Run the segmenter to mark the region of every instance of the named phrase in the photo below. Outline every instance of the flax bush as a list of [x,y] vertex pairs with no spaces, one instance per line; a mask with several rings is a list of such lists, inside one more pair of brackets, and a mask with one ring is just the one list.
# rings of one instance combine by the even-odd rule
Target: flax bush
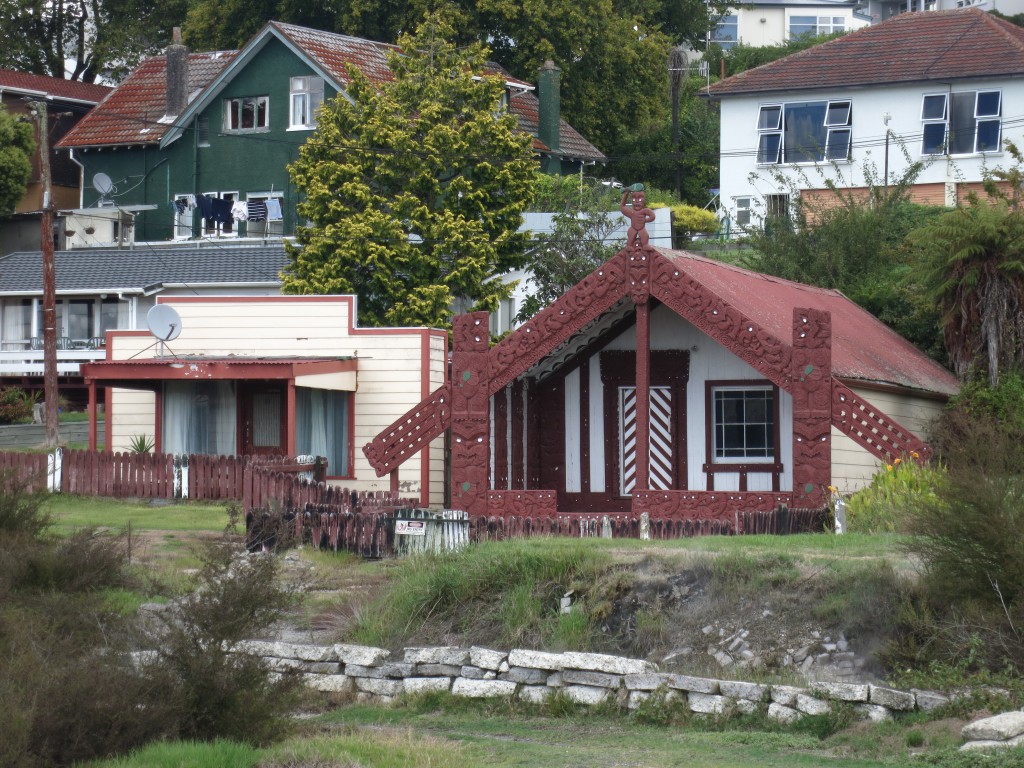
[[907,460],[897,459],[891,464],[885,465],[874,477],[869,486],[851,495],[847,501],[847,524],[849,532],[870,533],[907,533],[910,518],[914,510],[923,504],[933,505],[942,503],[940,495],[946,474],[937,463],[920,465],[915,460],[916,456],[910,456]]

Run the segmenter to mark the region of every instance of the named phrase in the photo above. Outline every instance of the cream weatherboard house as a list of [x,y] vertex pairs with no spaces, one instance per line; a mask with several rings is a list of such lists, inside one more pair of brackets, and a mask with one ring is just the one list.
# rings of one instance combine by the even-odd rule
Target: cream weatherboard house
[[[126,450],[137,434],[154,438],[156,452],[225,455],[315,455],[327,457],[329,481],[358,491],[391,490],[390,480],[379,480],[361,451],[356,450],[399,415],[446,381],[447,333],[423,328],[359,328],[356,324],[356,299],[352,296],[159,296],[158,305],[174,309],[180,319],[180,336],[163,344],[146,331],[109,331],[104,360],[81,365],[93,414],[100,403],[106,407],[106,443],[113,451]],[[404,496],[419,496],[423,502],[441,506],[443,498],[443,441],[438,441],[414,456],[397,486]]]
[[1024,142],[1024,30],[978,9],[904,14],[713,84],[708,95],[721,103],[720,202],[737,229],[757,224],[765,215],[787,215],[796,195],[808,198],[830,195],[829,185],[863,195],[869,183],[865,172],[880,184],[899,179],[911,163],[924,163],[911,191],[913,201],[953,206],[971,190],[978,190],[987,170],[1010,163],[1004,141]]

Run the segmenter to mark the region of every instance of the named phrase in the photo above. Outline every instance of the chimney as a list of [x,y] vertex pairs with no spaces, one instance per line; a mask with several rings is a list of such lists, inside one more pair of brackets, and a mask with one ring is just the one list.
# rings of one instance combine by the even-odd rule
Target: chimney
[[561,70],[551,60],[547,60],[538,71],[538,89],[539,111],[538,118],[538,137],[541,142],[556,153],[560,150],[560,76]]
[[181,31],[180,27],[173,28],[172,44],[166,49],[166,116],[178,116],[183,112],[187,103],[188,93],[188,50],[181,42]]

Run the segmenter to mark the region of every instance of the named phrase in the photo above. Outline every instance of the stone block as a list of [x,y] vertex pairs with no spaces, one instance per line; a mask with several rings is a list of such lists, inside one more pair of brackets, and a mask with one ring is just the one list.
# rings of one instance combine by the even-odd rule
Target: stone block
[[592,653],[567,652],[562,654],[564,669],[587,670],[617,675],[638,674],[657,671],[656,666],[646,660]]
[[656,689],[663,685],[667,685],[668,681],[668,675],[661,673],[646,673],[648,674],[628,675],[624,677],[625,687],[630,690],[644,690],[648,691]]
[[451,689],[452,681],[450,677],[413,677],[405,679],[404,684],[405,693],[410,694],[443,692],[447,692]]
[[539,704],[544,702],[552,694],[552,689],[546,686],[525,685],[520,688],[518,695],[519,699],[523,701]]
[[962,735],[964,739],[969,741],[990,740],[1006,741],[1024,733],[1024,711],[1010,711],[973,722],[963,726]]
[[832,682],[822,682],[814,682],[810,687],[812,691],[830,699],[851,702],[867,702],[869,694],[868,685]]
[[338,662],[317,662],[307,664],[307,672],[313,674],[336,675],[341,673],[341,664]]
[[553,687],[557,688],[563,686],[563,681],[562,672],[553,672],[549,674],[546,684],[549,687]]
[[378,666],[391,656],[388,650],[374,647],[342,644],[334,644],[333,649],[340,661],[346,665],[353,664],[368,667]]
[[884,706],[877,704],[858,704],[854,706],[855,712],[862,718],[877,723],[885,722],[892,719],[892,712]]
[[509,666],[530,667],[554,671],[558,671],[564,668],[565,662],[563,654],[517,649],[509,652],[507,662]]
[[489,671],[493,676],[494,672],[480,667],[465,665],[460,670],[459,676],[471,679],[487,679],[486,676]]
[[869,685],[869,703],[880,705],[892,710],[901,711],[912,711],[915,707],[916,702],[914,694],[904,691],[881,687],[873,685]]
[[590,671],[573,669],[565,669],[562,673],[563,685],[575,684],[614,689],[618,689],[622,684],[622,676]]
[[340,661],[333,645],[323,646],[319,645],[276,642],[273,655],[281,657],[292,658],[310,662]]
[[309,674],[304,677],[306,685],[310,688],[321,692],[338,693],[350,693],[354,688],[354,684],[352,679],[346,675],[338,674],[333,675],[323,674]]
[[609,689],[583,685],[569,685],[562,688],[566,696],[575,703],[587,705],[594,705],[602,702],[610,695]]
[[264,662],[268,669],[277,672],[300,671],[306,671],[306,663],[297,659],[287,658],[264,658]]
[[502,662],[507,661],[508,654],[503,651],[498,651],[474,646],[469,649],[470,659],[470,664],[483,669],[497,671]]
[[382,667],[374,666],[366,666],[355,664],[346,664],[344,668],[345,674],[354,677],[364,678],[383,679],[387,677]]
[[822,715],[831,712],[831,706],[828,701],[822,700],[806,694],[798,694],[796,698],[796,709],[803,713],[810,715]]
[[912,689],[912,693],[914,694],[917,708],[923,711],[931,711],[949,703],[949,697],[937,692]]
[[398,680],[357,677],[353,680],[356,687],[359,691],[377,696],[384,696],[393,697],[401,695],[404,691],[404,680]]
[[507,672],[498,674],[499,679],[506,680],[517,683],[532,685],[542,685],[546,686],[549,675],[547,671],[538,669],[521,667],[511,667]]
[[632,690],[629,695],[627,702],[628,709],[635,710],[652,695],[650,690]]
[[517,684],[510,681],[494,680],[478,680],[459,677],[454,680],[452,687],[452,695],[476,698],[501,697],[512,696],[516,690]]
[[757,701],[742,699],[737,699],[735,702],[735,706],[738,711],[744,714],[756,714],[761,708],[761,704]]
[[443,664],[459,666],[469,663],[470,657],[470,650],[453,647],[414,647],[404,649],[404,661],[413,664]]
[[456,677],[460,675],[462,665],[454,665],[439,663],[421,663],[415,665],[415,675],[422,677],[432,677],[441,676]]
[[787,707],[794,707],[798,695],[807,693],[805,689],[793,686],[779,685],[772,685],[770,689],[770,699],[774,702]]
[[418,671],[415,665],[402,662],[385,662],[378,667],[382,672],[384,677],[391,678],[405,678],[413,676]]
[[675,674],[670,674],[668,677],[668,684],[670,688],[696,693],[711,694],[719,694],[719,680],[713,679]]
[[720,714],[725,711],[728,703],[726,698],[722,696],[695,692],[691,691],[688,694],[688,703],[691,710],[696,713],[705,714]]
[[803,717],[803,713],[797,710],[779,703],[773,702],[768,705],[767,716],[771,719],[786,723],[791,723]]
[[769,687],[764,685],[746,682],[721,680],[719,683],[720,694],[735,699],[752,701],[756,702],[761,701]]
[[242,653],[257,656],[271,657],[279,655],[274,652],[277,643],[273,641],[251,640],[244,640],[235,644],[230,650],[236,653]]

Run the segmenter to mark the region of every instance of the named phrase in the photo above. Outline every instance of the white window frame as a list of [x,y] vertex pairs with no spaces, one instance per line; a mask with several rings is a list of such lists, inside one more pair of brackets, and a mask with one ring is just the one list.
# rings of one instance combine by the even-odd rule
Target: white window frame
[[[818,36],[846,31],[846,20],[843,16],[799,14],[794,14],[787,17],[787,30],[790,41],[805,36]],[[793,30],[794,22],[803,27],[808,27],[804,31],[794,34]]]
[[[277,191],[269,192],[259,192],[247,193],[245,202],[264,202],[270,199],[276,199],[282,203],[282,219],[276,220],[267,220],[263,222],[236,222],[240,224],[244,223],[246,227],[246,237],[283,237],[283,192]],[[253,228],[262,229],[262,231],[253,231]]]
[[[213,222],[212,226],[208,226],[205,220],[201,220],[201,237],[232,238],[237,238],[239,235],[239,229],[238,224],[243,222],[232,221],[228,230],[223,229],[225,226],[223,222]],[[240,199],[238,190],[234,191],[212,191],[204,192],[203,195],[209,197],[226,199],[233,203]]]
[[[921,155],[926,157],[943,155],[952,156],[964,156],[974,154],[997,154],[1002,152],[1002,93],[1000,89],[993,88],[973,91],[957,91],[923,94],[921,110],[922,134]],[[969,152],[951,152],[949,147],[951,127],[952,98],[972,95],[974,99],[972,118],[973,141]],[[996,130],[995,147],[981,146],[979,126],[995,124]],[[996,100],[995,110],[980,111],[983,97],[993,95]],[[941,142],[935,143],[936,129],[941,130],[942,134]],[[935,105],[941,105],[941,110],[935,109]]]
[[[852,117],[853,107],[851,99],[831,99],[807,102],[766,103],[759,105],[757,121],[758,141],[756,163],[761,166],[825,162],[850,162],[852,147]],[[823,141],[816,159],[791,162],[786,157],[787,106],[824,104],[825,110],[822,126],[824,132]],[[812,149],[804,147],[804,153]],[[835,151],[840,146],[843,151]]]
[[[224,131],[230,133],[239,133],[263,131],[269,130],[270,117],[269,102],[269,96],[263,95],[261,96],[229,97],[224,100]],[[253,116],[253,126],[243,126],[247,106],[251,106]]]
[[185,210],[180,214],[176,207],[174,211],[172,238],[174,240],[187,240],[193,237],[194,210],[191,203],[189,203],[190,198],[194,202],[194,196],[187,194],[178,194],[173,197],[175,201],[181,200],[186,201],[186,205]]
[[324,79],[315,75],[290,77],[289,122],[289,130],[310,130],[315,129],[317,120],[316,114],[323,102],[324,88]]
[[[724,50],[728,50],[732,48],[739,42],[738,25],[739,18],[737,14],[727,14],[720,17],[711,33],[711,42],[716,43]],[[731,32],[731,36],[722,36],[727,30]]]
[[733,197],[735,210],[735,224],[737,228],[746,229],[751,225],[752,221],[753,201],[751,197]]
[[[722,465],[737,464],[775,464],[779,458],[775,453],[782,448],[776,444],[775,436],[780,428],[775,422],[778,411],[777,394],[775,387],[769,383],[763,384],[752,382],[748,384],[711,384],[711,410],[708,421],[709,428],[711,432],[710,439],[711,450],[710,463]],[[766,393],[767,416],[768,420],[756,423],[766,429],[765,451],[768,455],[762,456],[750,455],[745,452],[740,455],[718,455],[726,450],[733,451],[737,448],[720,446],[718,407],[718,395],[727,392],[754,393]],[[754,425],[745,420],[741,426]],[[743,451],[748,450],[744,439]]]

